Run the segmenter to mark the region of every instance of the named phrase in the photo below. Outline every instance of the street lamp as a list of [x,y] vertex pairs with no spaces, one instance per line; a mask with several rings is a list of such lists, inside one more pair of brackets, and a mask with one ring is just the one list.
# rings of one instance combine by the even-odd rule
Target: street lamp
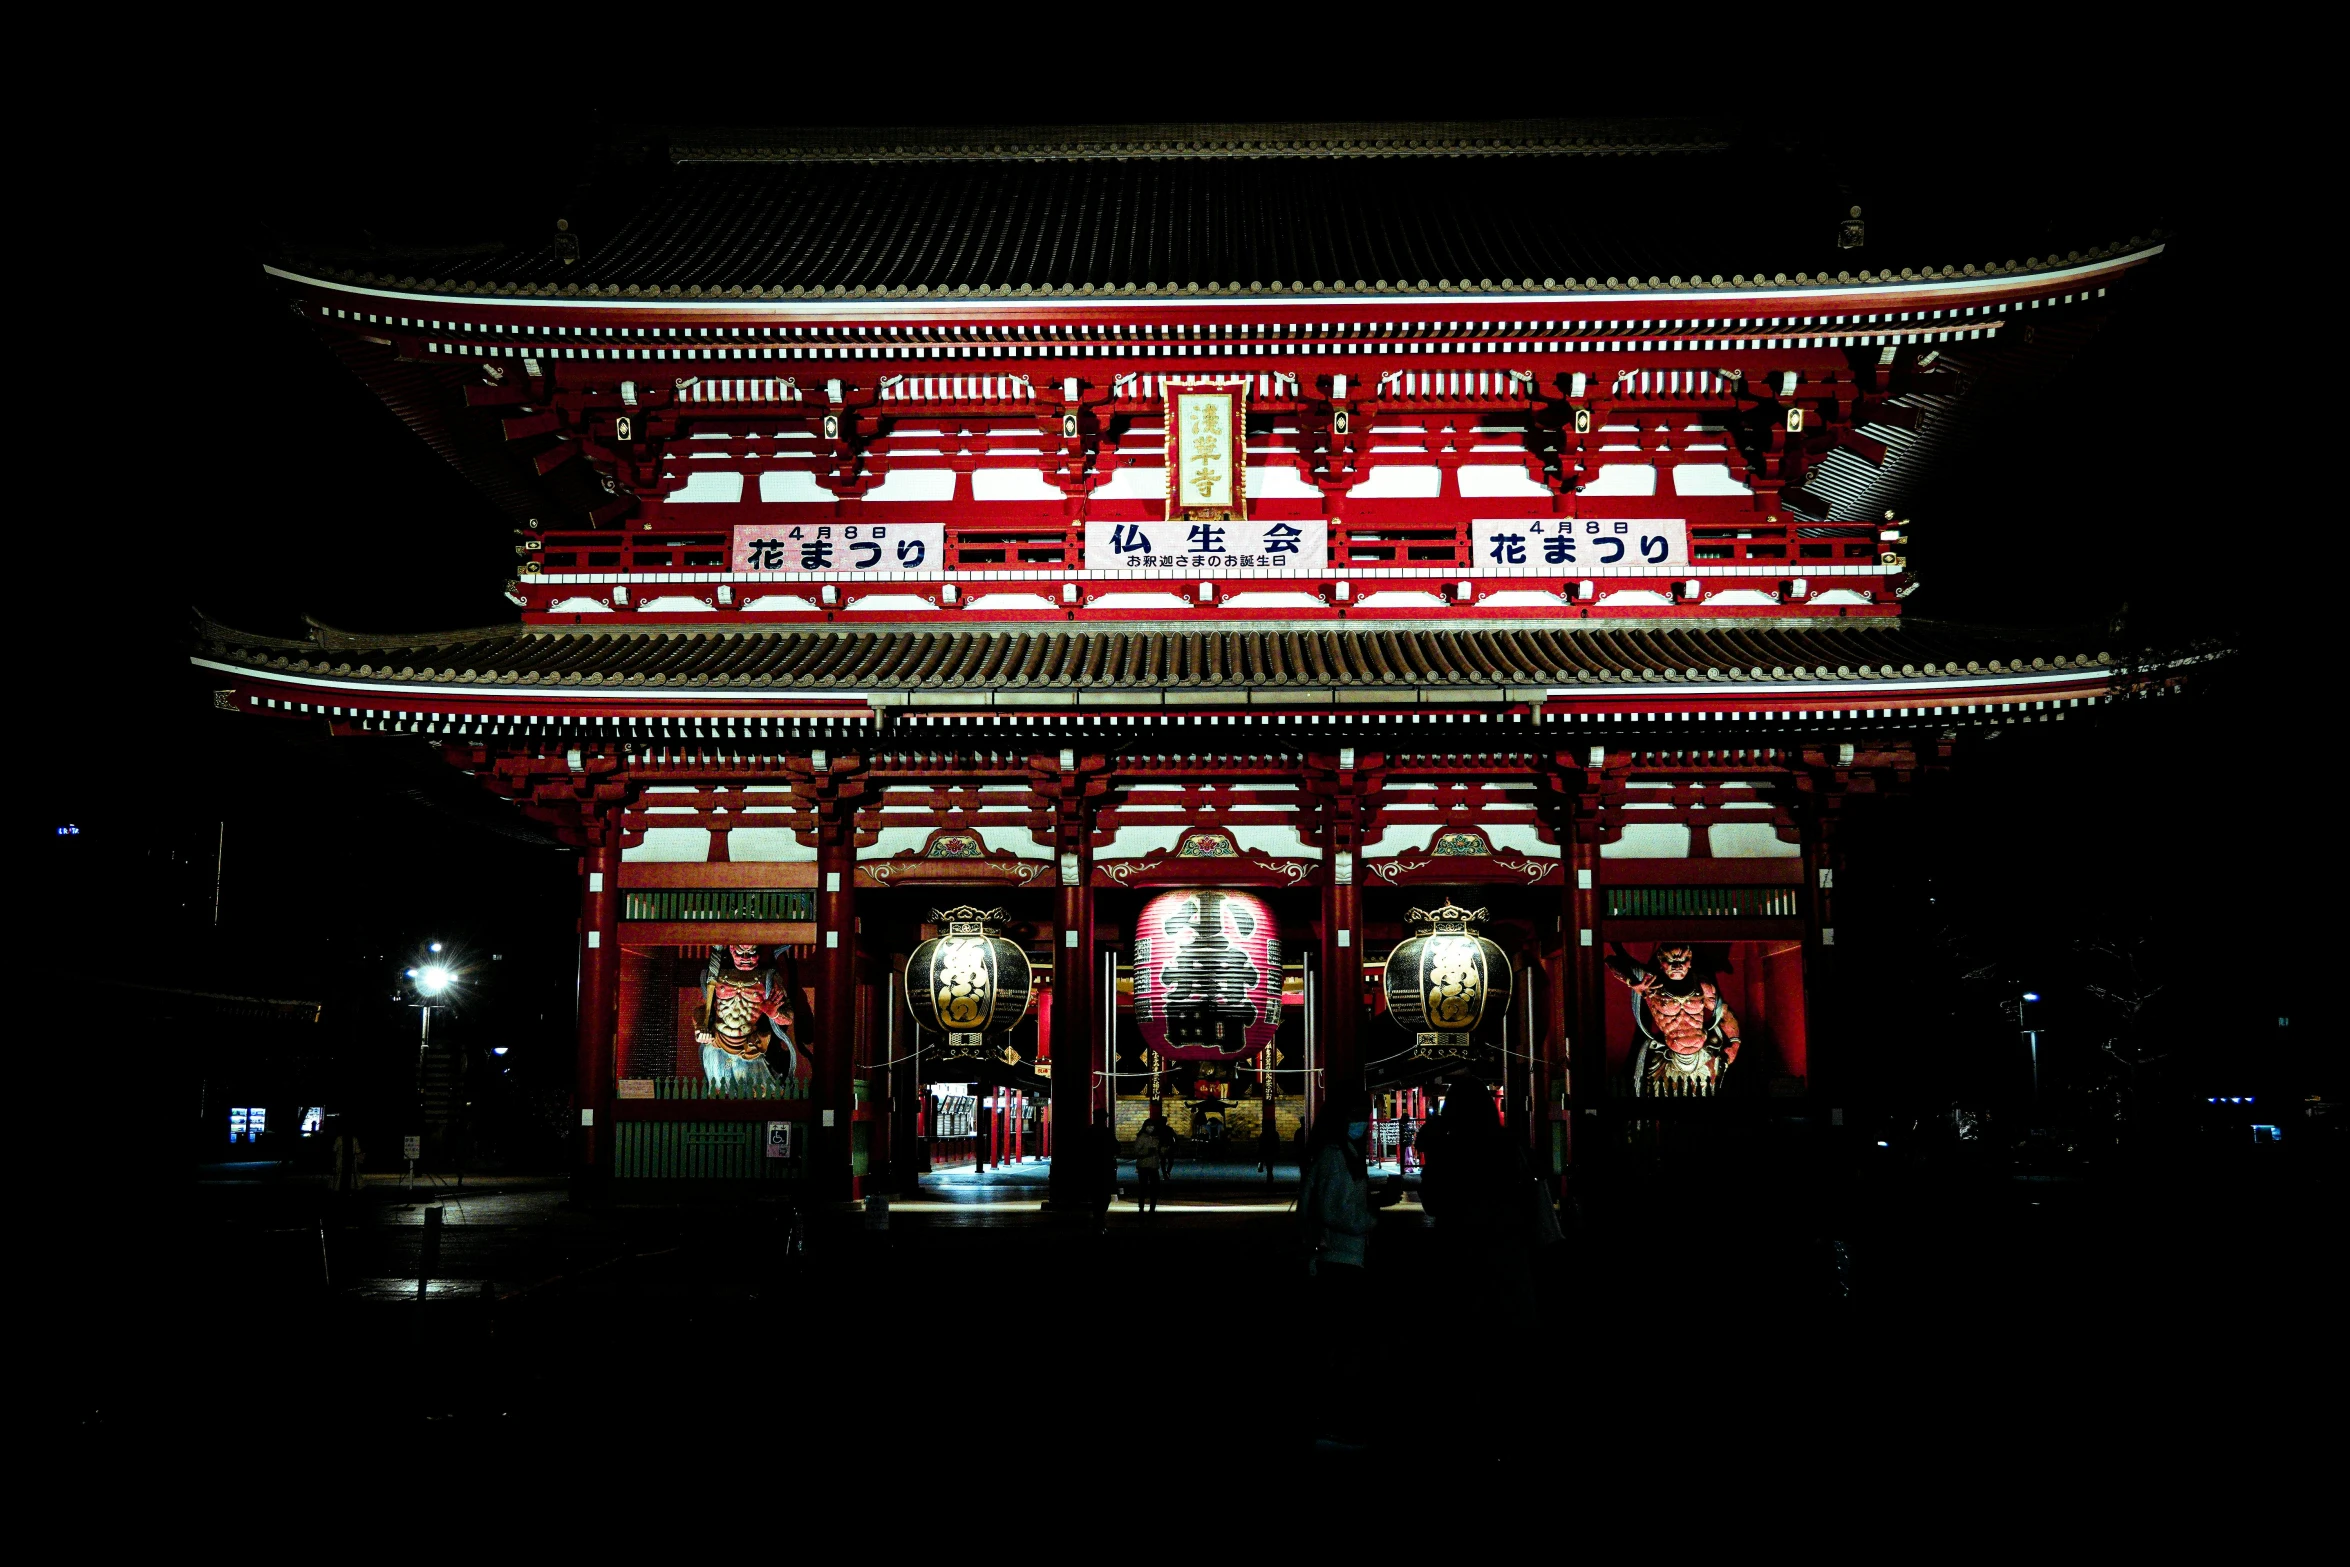
[[[426,1085],[426,1068],[431,1042],[431,1024],[435,1009],[454,999],[450,994],[460,983],[460,971],[439,956],[445,952],[442,941],[428,943],[426,958],[404,972],[415,989],[420,1017],[420,1031],[415,1084],[421,1107]],[[463,1174],[460,1162],[458,1181],[462,1187]]]
[[2016,1012],[2019,1029],[2024,1035],[2030,1055],[2033,1111],[2036,1119],[2040,1106],[2040,1078],[2038,1062],[2038,1029],[2026,1025],[2023,1006],[2040,1001],[2041,997],[2036,991],[2026,990],[2021,995]]

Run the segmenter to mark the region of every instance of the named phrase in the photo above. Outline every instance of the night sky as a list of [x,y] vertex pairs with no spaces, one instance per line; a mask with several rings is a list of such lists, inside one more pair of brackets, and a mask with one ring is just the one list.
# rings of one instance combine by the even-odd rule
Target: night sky
[[[34,680],[57,757],[32,783],[34,853],[65,907],[138,909],[158,972],[232,974],[224,989],[340,997],[382,1031],[413,1026],[384,1000],[407,953],[434,936],[498,958],[468,1026],[517,1031],[519,1069],[567,1082],[573,905],[571,865],[412,744],[325,741],[305,728],[215,715],[180,643],[191,607],[247,629],[293,632],[303,612],[351,630],[424,630],[507,620],[499,585],[514,565],[508,523],[330,358],[264,284],[257,266],[271,226],[408,235],[540,234],[589,177],[615,171],[594,135],[484,138],[477,120],[440,101],[392,124],[329,111],[247,141],[247,156],[141,224],[179,303],[151,325],[182,352],[144,365],[189,383],[168,405],[85,406],[61,438],[82,496],[109,495],[124,535],[95,546],[139,561],[86,603],[46,602],[35,618],[71,680]],[[2127,624],[2096,647],[2223,638],[2243,651],[2195,695],[2135,711],[1964,743],[1960,766],[1881,847],[1873,892],[1853,895],[1876,927],[1848,956],[1893,1052],[1989,1050],[1989,984],[2036,984],[2054,1042],[2099,1034],[2081,941],[2138,939],[2167,987],[2148,1009],[2180,1080],[2306,1092],[2320,1069],[2270,1048],[2284,1003],[2245,985],[2244,958],[2292,931],[2286,887],[2307,853],[2282,831],[2289,800],[2264,791],[2311,777],[2313,729],[2284,712],[2283,602],[2221,597],[2218,553],[2256,523],[2220,509],[2256,502],[2233,475],[2282,458],[2229,452],[2256,405],[2217,390],[2282,370],[2276,355],[2250,349],[2231,372],[2199,345],[2250,287],[2235,223],[2258,198],[2213,183],[2225,160],[2183,116],[2113,114],[2103,105],[2020,124],[1939,123],[1927,134],[1816,137],[1765,157],[1793,198],[1828,202],[1850,187],[1877,218],[1909,202],[2049,201],[2070,188],[2130,199],[2180,236],[2111,328],[2024,407],[2010,409],[1914,509],[1922,587],[1905,608],[1939,618],[2103,625],[2127,607]],[[133,485],[125,468],[137,426],[168,419],[202,426]],[[1245,117],[1265,110],[1191,102],[1163,110],[1186,118]],[[216,924],[206,857],[225,830]],[[1996,971],[1971,985],[1935,976],[1952,966]],[[42,546],[71,551],[79,523]]]

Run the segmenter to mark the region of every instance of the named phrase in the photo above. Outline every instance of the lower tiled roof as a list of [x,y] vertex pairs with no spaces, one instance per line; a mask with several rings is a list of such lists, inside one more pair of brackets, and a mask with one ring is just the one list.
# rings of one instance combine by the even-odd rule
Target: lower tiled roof
[[428,683],[510,690],[787,688],[815,693],[967,690],[1102,690],[1505,688],[1628,684],[1666,688],[1689,681],[1913,680],[1920,676],[2097,669],[2127,660],[2101,648],[2102,634],[2027,631],[1906,619],[1802,624],[1597,622],[1445,628],[1415,623],[1125,629],[1076,625],[963,630],[927,628],[674,628],[511,627],[408,637],[358,635],[317,627],[303,640],[263,637],[201,622],[196,657],[252,671],[390,684]]

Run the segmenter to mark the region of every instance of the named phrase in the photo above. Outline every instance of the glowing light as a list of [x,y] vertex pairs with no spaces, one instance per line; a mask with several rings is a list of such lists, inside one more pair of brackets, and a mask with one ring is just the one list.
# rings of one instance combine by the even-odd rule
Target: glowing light
[[455,974],[445,966],[434,964],[415,972],[419,988],[428,995],[438,995],[448,989],[455,981]]
[[[440,953],[443,949],[443,944],[437,941],[430,943],[429,950],[434,953]],[[2027,997],[2027,999],[2036,999],[2036,997]]]
[[504,1046],[496,1046],[492,1048],[492,1055],[501,1057],[507,1054],[510,1047]]
[[1881,1148],[1889,1148],[1889,1142],[1880,1139],[1875,1145]]
[[[2037,992],[2031,991],[2025,991],[2021,998],[2026,1003],[2037,1002],[2042,998]],[[435,950],[438,950],[437,945]]]

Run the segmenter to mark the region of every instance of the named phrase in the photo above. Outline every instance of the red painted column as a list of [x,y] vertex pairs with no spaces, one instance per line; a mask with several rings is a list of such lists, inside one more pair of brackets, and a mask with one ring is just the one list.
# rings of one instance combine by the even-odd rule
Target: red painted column
[[589,823],[593,841],[579,856],[581,903],[575,1073],[574,1183],[582,1195],[600,1195],[613,1163],[617,1016],[620,831],[616,814],[601,813]]
[[811,1195],[820,1200],[839,1200],[859,1195],[850,1166],[854,1115],[857,932],[853,886],[854,860],[854,813],[845,811],[820,820],[818,836],[816,1035],[813,1091],[816,1120],[808,1175]]
[[1051,1167],[1051,1194],[1056,1207],[1078,1207],[1089,1195],[1085,1188],[1097,1172],[1085,1168],[1092,1155],[1091,1134],[1096,1108],[1113,1106],[1109,1085],[1098,1075],[1106,1070],[1106,1043],[1102,1032],[1092,886],[1094,801],[1106,788],[1104,758],[1062,751],[1055,765],[1032,764],[1035,791],[1053,805],[1056,908],[1053,941],[1051,1029],[1054,1112],[1060,1124],[1057,1142],[1068,1156]]
[[1068,1173],[1056,1165],[1054,1186],[1059,1190],[1082,1161],[1097,1108],[1114,1105],[1109,1086],[1096,1075],[1106,1070],[1105,1043],[1096,1015],[1100,1005],[1093,973],[1098,964],[1094,927],[1090,810],[1087,829],[1056,849],[1056,877],[1059,881],[1053,955],[1052,1010],[1054,1082],[1052,1099],[1063,1123],[1063,1143],[1081,1157],[1071,1159]]
[[1604,968],[1603,894],[1600,884],[1603,813],[1612,761],[1619,777],[1628,759],[1595,746],[1576,754],[1560,754],[1552,786],[1563,794],[1557,819],[1565,875],[1560,973],[1564,1107],[1571,1123],[1565,1139],[1570,1168],[1588,1169],[1599,1156],[1609,1090],[1604,986],[1612,981]]
[[1852,782],[1853,760],[1847,747],[1841,755],[1806,754],[1810,765],[1798,783],[1803,792],[1799,818],[1803,852],[1803,979],[1807,1064],[1806,1092],[1814,1108],[1826,1107],[1832,1124],[1842,1111],[1838,1082],[1840,1027],[1836,940],[1836,883],[1842,867],[1840,839],[1846,796]]
[[1318,802],[1317,838],[1323,850],[1318,1037],[1321,1095],[1361,1092],[1364,1080],[1361,1035],[1366,1010],[1362,977],[1364,943],[1361,852],[1376,815],[1377,797],[1384,770],[1384,756],[1343,746],[1335,752],[1310,757],[1300,783]]
[[1364,1084],[1360,1037],[1364,1007],[1362,977],[1362,906],[1357,852],[1351,847],[1329,849],[1322,879],[1322,927],[1319,1048],[1323,1098],[1362,1090]]
[[1603,986],[1609,980],[1605,969],[1597,833],[1587,837],[1580,835],[1568,847],[1565,935],[1568,944],[1565,952],[1568,1054],[1573,1100],[1587,1108],[1605,1101],[1608,1094],[1606,1043],[1604,1037],[1605,1001]]

